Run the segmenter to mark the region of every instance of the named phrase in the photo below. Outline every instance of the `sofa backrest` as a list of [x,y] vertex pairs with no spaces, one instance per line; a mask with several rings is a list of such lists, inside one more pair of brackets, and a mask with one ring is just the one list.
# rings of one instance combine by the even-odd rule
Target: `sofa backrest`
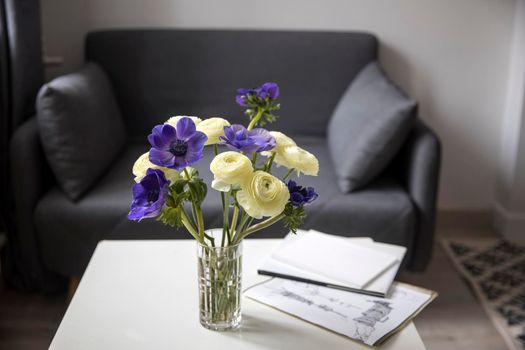
[[305,32],[287,31],[181,30],[169,29],[165,30],[116,30],[91,32],[86,39],[86,59],[96,61],[107,73],[114,87],[131,138],[144,139],[154,125],[174,115],[221,116],[228,118],[232,123],[247,123],[242,108],[235,103],[236,89],[242,87],[255,87],[267,81],[277,82],[281,89],[282,110],[277,114],[282,116],[274,127],[292,135],[325,135],[328,120],[338,100],[360,69],[377,57],[377,40],[373,35],[365,33]]

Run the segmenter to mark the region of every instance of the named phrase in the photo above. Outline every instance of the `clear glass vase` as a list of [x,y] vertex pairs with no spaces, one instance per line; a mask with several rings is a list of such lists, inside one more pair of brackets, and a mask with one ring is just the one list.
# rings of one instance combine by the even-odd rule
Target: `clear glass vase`
[[204,327],[212,330],[221,331],[236,329],[241,325],[241,292],[242,270],[242,242],[235,245],[224,247],[211,247],[198,243],[198,274],[199,294],[200,322]]

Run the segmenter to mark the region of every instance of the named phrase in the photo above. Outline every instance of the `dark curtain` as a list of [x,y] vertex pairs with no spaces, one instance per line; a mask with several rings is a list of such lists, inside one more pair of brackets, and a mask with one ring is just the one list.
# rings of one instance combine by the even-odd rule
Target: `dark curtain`
[[[9,199],[8,174],[9,170],[8,165],[8,142],[11,134],[10,121],[10,112],[9,69],[9,62],[7,34],[6,12],[4,1],[0,1],[0,231],[5,233],[9,231],[8,227],[9,207]],[[5,247],[2,256],[2,266],[5,270],[4,275],[9,277],[11,274],[10,268],[6,268],[11,263],[6,259],[7,251]]]
[[45,270],[38,252],[38,241],[36,236],[20,239],[17,233],[17,229],[13,218],[15,210],[10,184],[9,151],[9,141],[16,129],[29,118],[35,115],[35,98],[44,81],[44,70],[42,59],[40,5],[38,0],[0,0],[0,190],[1,230],[7,232],[8,241],[2,252],[2,274],[9,284],[20,290],[30,290],[51,291],[56,289],[56,276]]

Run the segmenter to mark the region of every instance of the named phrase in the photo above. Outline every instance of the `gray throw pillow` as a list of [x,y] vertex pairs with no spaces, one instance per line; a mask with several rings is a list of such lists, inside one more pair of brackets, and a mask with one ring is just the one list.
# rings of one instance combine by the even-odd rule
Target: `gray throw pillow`
[[333,160],[340,189],[345,193],[362,188],[375,178],[388,164],[399,150],[413,126],[416,115],[416,102],[405,96],[383,73],[377,62],[371,62],[357,76],[343,95],[334,111],[328,126],[328,142],[331,155]]
[[101,68],[93,63],[88,63],[80,71],[54,79],[42,87],[37,98],[37,116],[42,144],[50,166],[60,186],[70,199],[75,200],[81,197],[108,168],[122,149],[126,138],[125,127],[110,82]]

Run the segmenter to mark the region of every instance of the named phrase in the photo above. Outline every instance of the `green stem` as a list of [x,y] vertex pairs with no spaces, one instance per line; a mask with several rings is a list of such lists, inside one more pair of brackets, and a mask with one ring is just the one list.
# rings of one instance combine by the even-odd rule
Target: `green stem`
[[[203,239],[205,235],[204,228],[204,223],[202,211],[199,205],[197,205],[196,200],[196,196],[190,186],[189,188],[192,199],[192,213],[194,217],[194,218],[197,222],[197,224],[199,235]],[[189,181],[190,179],[190,175],[186,168],[184,168],[184,172]]]
[[262,116],[264,112],[264,109],[260,107],[258,107],[258,111],[256,115],[254,117],[249,124],[247,128],[247,130],[252,130],[255,126],[259,120]]
[[204,243],[203,241],[192,224],[183,207],[181,205],[181,212],[182,222],[185,227],[192,236],[198,241],[203,244]]
[[226,222],[224,218],[225,210],[225,201],[224,194],[225,193],[221,192],[221,199],[223,211],[223,226],[221,238],[221,247],[224,247],[226,235],[227,235],[228,227]]
[[294,170],[294,168],[290,169],[289,170],[286,174],[283,179],[283,182],[291,175]]
[[236,204],[235,203],[233,214],[231,225],[230,232],[234,233],[235,236],[235,231],[237,223],[239,211],[238,205]]
[[198,228],[197,214],[195,205],[192,201],[191,203],[191,209],[193,221],[196,227]]
[[257,152],[253,152],[252,157],[252,164],[254,168],[256,168],[257,156]]
[[268,160],[265,171],[268,172],[272,171],[271,170],[271,168],[273,164],[274,159],[276,155],[276,154],[274,151],[271,156]]
[[203,232],[203,236],[211,242],[212,247],[215,247],[215,241],[214,237],[210,236],[204,231]]
[[250,218],[250,216],[245,212],[243,212],[239,226],[237,230],[238,233],[242,233],[245,228],[247,223]]
[[199,231],[203,236],[205,235],[204,228],[204,223],[202,211],[199,206],[196,205],[197,209],[197,216]]
[[188,182],[191,178],[189,173],[186,166],[183,170],[185,175],[186,175]]
[[268,227],[277,222],[285,217],[284,213],[279,215],[272,217],[257,224],[249,228],[241,234],[240,235],[236,235],[234,242],[234,243],[238,243],[249,235],[253,233]]
[[[221,247],[224,247],[226,236],[229,235],[228,218],[229,204],[227,208],[226,206],[226,202],[227,194],[221,191],[221,199],[223,214],[223,230],[221,240]],[[214,143],[214,151],[216,157],[219,153],[218,149],[218,145]]]
[[232,243],[231,242],[231,239],[229,229],[229,193],[227,193],[221,192],[221,196],[223,204],[223,235],[221,244],[224,246],[225,236],[228,237],[228,244]]

